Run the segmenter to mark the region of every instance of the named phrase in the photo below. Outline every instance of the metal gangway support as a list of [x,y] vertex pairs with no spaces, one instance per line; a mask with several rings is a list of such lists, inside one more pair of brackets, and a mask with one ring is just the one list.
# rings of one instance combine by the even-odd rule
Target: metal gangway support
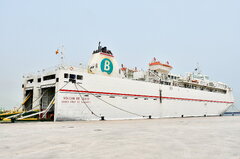
[[55,103],[55,95],[53,98],[46,109],[42,111],[32,114],[18,118],[15,120],[20,120],[24,119],[37,115],[43,114],[43,118],[42,116],[43,119]]
[[[19,112],[15,112],[14,114],[3,119],[3,121],[7,121],[11,120],[13,122],[16,120],[20,120],[28,118],[36,115],[40,115],[40,114],[44,113],[43,118],[46,116],[47,112],[51,109],[55,102],[55,96],[54,96],[49,104],[46,109],[42,111],[36,110],[38,111],[39,111],[39,112],[24,116],[22,116],[26,113],[28,113],[36,111],[35,108],[39,106],[39,105],[34,106],[31,110],[27,111]],[[29,94],[25,99],[21,106],[17,109],[19,110],[22,107],[25,102],[26,104],[26,101],[30,98],[32,94]],[[45,92],[37,99],[40,100],[42,98],[45,93]]]

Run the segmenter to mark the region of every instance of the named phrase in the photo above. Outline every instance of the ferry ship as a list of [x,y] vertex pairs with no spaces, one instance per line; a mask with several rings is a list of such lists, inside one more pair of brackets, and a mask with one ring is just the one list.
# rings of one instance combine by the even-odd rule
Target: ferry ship
[[155,57],[148,65],[148,70],[144,71],[136,68],[132,69],[128,68],[123,65],[119,66],[116,59],[111,51],[104,47],[99,43],[97,50],[94,50],[87,66],[74,67],[74,66],[61,65],[52,70],[44,71],[34,74],[25,76],[22,86],[24,102],[21,109],[26,112],[38,109],[39,118],[47,118],[55,121],[78,120],[111,120],[134,119],[155,118],[178,117],[218,116],[223,114],[234,102],[232,89],[222,82],[216,82],[209,80],[209,77],[196,70],[184,76],[175,75],[169,72],[174,68],[168,63],[159,62]]

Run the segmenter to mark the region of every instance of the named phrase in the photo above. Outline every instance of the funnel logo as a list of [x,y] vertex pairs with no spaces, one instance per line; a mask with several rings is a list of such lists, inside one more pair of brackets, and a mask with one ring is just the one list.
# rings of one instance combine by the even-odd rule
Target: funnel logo
[[103,72],[107,72],[105,73],[111,74],[113,70],[113,63],[108,59],[106,58],[102,60],[101,63],[101,71]]

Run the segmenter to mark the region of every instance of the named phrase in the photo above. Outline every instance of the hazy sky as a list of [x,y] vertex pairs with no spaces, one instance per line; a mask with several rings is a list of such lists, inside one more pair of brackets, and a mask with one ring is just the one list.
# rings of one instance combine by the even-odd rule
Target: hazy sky
[[240,98],[240,86],[239,82],[240,76],[240,0],[122,0],[117,1],[111,0],[69,0],[0,0],[0,70],[1,74],[0,83],[0,107],[10,108],[19,105],[22,99],[21,83],[23,74],[34,72],[57,65],[60,57],[55,55],[55,51],[62,42],[65,46],[66,63],[76,65],[80,63],[87,63],[92,51],[97,48],[98,41],[102,41],[102,45],[107,45],[112,51],[120,64],[124,64],[129,67],[135,67],[146,69],[149,62],[154,57],[164,62],[169,61],[174,68],[172,72],[178,74],[182,74],[193,71],[198,62],[203,73],[209,75],[212,80],[221,81],[228,84],[234,89],[234,93],[236,100]]

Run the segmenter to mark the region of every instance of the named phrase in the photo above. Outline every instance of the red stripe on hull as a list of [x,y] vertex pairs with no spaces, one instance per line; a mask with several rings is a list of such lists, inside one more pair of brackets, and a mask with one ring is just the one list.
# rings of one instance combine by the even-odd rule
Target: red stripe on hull
[[[100,94],[111,95],[117,95],[126,96],[141,97],[157,98],[160,98],[160,96],[154,96],[144,95],[128,94],[118,93],[102,92],[89,91],[85,91],[71,90],[62,89],[59,91],[67,92],[71,92],[86,93]],[[196,99],[185,98],[169,97],[161,97],[164,99],[169,99],[182,100],[193,101],[208,102],[223,103],[231,104],[235,102],[221,101],[210,100]]]

